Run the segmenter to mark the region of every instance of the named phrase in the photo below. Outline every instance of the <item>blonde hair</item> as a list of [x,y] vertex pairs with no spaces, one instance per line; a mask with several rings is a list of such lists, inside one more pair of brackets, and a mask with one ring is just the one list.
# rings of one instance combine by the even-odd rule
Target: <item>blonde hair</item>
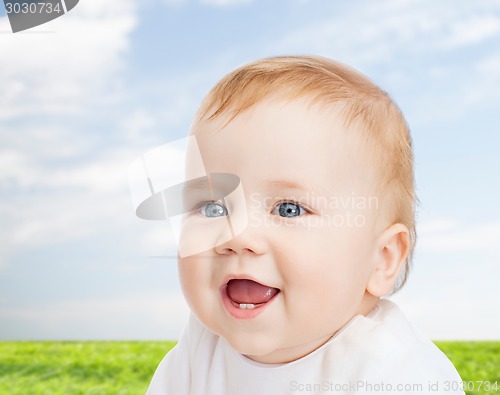
[[223,115],[229,115],[229,122],[240,113],[269,97],[279,94],[291,99],[302,97],[312,98],[312,103],[340,105],[342,115],[347,125],[360,122],[365,133],[364,139],[370,148],[371,154],[376,158],[383,181],[380,186],[382,191],[388,194],[393,208],[393,223],[403,223],[410,231],[410,250],[393,292],[399,290],[406,282],[411,266],[416,239],[415,218],[415,207],[418,201],[415,191],[412,144],[408,126],[400,110],[389,95],[360,73],[344,65],[325,58],[313,56],[278,56],[264,59],[242,66],[227,75],[215,85],[205,98],[198,113],[198,118],[211,120]]

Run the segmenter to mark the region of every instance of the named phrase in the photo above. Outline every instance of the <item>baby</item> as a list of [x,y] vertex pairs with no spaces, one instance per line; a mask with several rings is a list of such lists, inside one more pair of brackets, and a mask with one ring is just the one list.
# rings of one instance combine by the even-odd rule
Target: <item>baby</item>
[[[415,241],[415,191],[411,137],[402,113],[387,94],[361,74],[341,64],[321,57],[293,56],[264,59],[239,68],[222,79],[208,94],[195,118],[190,135],[195,139],[207,176],[189,183],[182,189],[185,214],[180,229],[178,268],[183,291],[193,314],[177,345],[161,361],[148,390],[147,395],[236,395],[322,393],[353,394],[396,393],[459,394],[460,377],[446,356],[406,319],[398,307],[385,297],[400,289],[407,279]],[[185,174],[190,174],[191,163],[188,155]]]

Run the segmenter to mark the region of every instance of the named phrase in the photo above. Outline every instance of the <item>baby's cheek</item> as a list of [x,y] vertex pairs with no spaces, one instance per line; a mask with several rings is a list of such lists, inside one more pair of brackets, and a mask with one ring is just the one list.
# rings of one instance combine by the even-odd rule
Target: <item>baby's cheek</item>
[[198,318],[202,322],[208,327],[212,329],[212,323],[210,318],[213,314],[213,302],[209,302],[211,295],[208,294],[208,279],[202,264],[195,259],[189,258],[179,259],[178,269],[180,281],[184,296],[191,310]]
[[203,279],[204,275],[202,266],[196,259],[190,258],[179,259],[178,266],[179,276],[182,289],[189,303],[194,298],[199,297],[199,293],[202,289]]

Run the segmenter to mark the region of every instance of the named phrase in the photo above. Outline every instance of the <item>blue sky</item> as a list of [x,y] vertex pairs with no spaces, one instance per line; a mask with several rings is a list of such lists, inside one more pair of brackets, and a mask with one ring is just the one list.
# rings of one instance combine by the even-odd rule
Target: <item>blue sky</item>
[[176,339],[189,314],[179,289],[174,260],[149,258],[153,255],[173,253],[167,224],[142,221],[134,217],[127,179],[128,163],[147,150],[185,135],[201,98],[218,79],[240,64],[266,56],[282,54],[317,54],[340,60],[365,73],[393,96],[407,117],[415,144],[417,187],[421,205],[418,216],[418,240],[414,269],[406,288],[394,297],[409,317],[434,339],[497,339],[500,332],[498,279],[500,275],[500,181],[500,134],[497,129],[500,92],[500,4],[487,1],[382,0],[378,1],[276,0],[183,0],[111,1],[84,0],[67,15],[24,33],[11,34],[3,7],[0,12],[0,280],[0,339]]

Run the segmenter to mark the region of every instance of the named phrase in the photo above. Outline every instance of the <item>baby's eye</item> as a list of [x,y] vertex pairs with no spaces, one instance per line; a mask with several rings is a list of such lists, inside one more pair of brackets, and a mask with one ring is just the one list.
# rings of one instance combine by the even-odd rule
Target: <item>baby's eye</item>
[[298,204],[291,202],[281,202],[273,209],[272,214],[277,214],[283,217],[296,217],[306,213],[306,211],[303,207]]
[[217,217],[224,216],[228,214],[227,209],[222,205],[216,202],[206,202],[199,206],[199,212],[204,216],[214,218],[212,217]]

